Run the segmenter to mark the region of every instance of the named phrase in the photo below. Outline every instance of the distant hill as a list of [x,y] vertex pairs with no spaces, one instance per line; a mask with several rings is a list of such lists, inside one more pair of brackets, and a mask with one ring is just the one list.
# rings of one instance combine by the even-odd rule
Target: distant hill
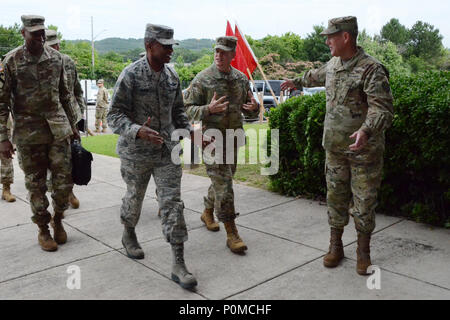
[[[144,39],[137,39],[131,38],[127,39],[119,38],[107,38],[99,41],[95,41],[94,45],[96,49],[101,54],[103,54],[112,51],[117,53],[122,54],[135,49],[140,49],[144,50]],[[183,40],[179,40],[180,45],[175,47],[188,49],[193,50],[211,49],[215,42],[214,40],[210,39],[187,39]],[[82,42],[80,41],[91,42],[88,40],[65,40],[68,42]]]

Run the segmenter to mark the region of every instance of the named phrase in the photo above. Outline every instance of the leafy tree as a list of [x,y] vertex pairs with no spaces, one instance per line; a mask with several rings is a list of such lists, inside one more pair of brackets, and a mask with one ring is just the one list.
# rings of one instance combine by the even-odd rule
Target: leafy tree
[[199,72],[205,69],[210,66],[213,62],[213,54],[207,54],[188,66],[181,64],[181,59],[178,60],[175,66],[177,72],[182,83],[183,88],[186,88],[189,84]]
[[404,45],[408,42],[409,38],[409,31],[404,25],[400,24],[399,20],[395,18],[392,18],[389,22],[382,27],[381,33],[381,37],[386,40],[390,41],[393,43],[397,45]]
[[141,53],[145,51],[145,49],[140,48],[136,48],[131,50],[130,50],[127,52],[122,54],[123,60],[124,62],[129,60],[133,62],[139,60],[141,56],[140,55]]
[[0,57],[17,47],[23,44],[24,40],[21,34],[21,26],[17,23],[12,26],[8,27],[4,27],[3,25],[0,25]]
[[439,57],[441,54],[442,42],[443,36],[439,34],[439,29],[435,29],[434,26],[428,23],[420,21],[417,21],[413,26],[410,31],[410,40],[408,44],[408,54],[409,56],[413,55],[419,57],[427,59]]
[[331,59],[331,55],[330,51],[328,47],[325,43],[325,38],[319,34],[324,30],[324,26],[315,25],[317,26],[313,26],[314,31],[308,35],[304,41],[304,48],[306,55],[307,60],[312,61],[317,61],[326,62]]
[[409,74],[409,69],[407,63],[404,62],[403,57],[399,53],[397,48],[395,44],[389,41],[381,42],[377,41],[368,35],[364,29],[360,34],[358,39],[358,43],[367,53],[380,61],[388,70],[392,74]]

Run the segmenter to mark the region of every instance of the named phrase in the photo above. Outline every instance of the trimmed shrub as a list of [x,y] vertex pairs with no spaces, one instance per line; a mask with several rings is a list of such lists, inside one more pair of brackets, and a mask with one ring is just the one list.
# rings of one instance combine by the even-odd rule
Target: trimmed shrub
[[[386,133],[386,147],[383,180],[379,195],[379,210],[389,214],[406,216],[417,221],[441,226],[450,224],[450,107],[450,71],[424,73],[416,75],[399,75],[391,78],[391,87],[394,98],[394,118],[392,126]],[[321,145],[325,107],[325,94],[321,93],[311,96],[303,96],[290,99],[278,107],[270,111],[270,129],[279,129],[280,137],[279,153],[280,157],[280,169],[277,175],[271,176],[270,186],[272,190],[288,195],[304,195],[310,197],[323,197],[326,193],[324,169],[325,155]]]

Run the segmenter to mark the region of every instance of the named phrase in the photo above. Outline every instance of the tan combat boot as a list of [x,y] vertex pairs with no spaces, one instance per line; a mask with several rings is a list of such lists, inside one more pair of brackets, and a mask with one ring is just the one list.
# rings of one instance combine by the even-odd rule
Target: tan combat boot
[[100,133],[100,129],[98,128],[97,128],[93,131],[96,133]]
[[107,128],[103,128],[102,132],[105,133],[107,132]]
[[218,223],[214,221],[214,213],[213,215],[214,209],[205,209],[202,215],[201,216],[201,221],[206,225],[207,229],[214,232],[219,231],[220,228]]
[[47,224],[43,224],[45,225],[38,225],[39,229],[38,240],[39,244],[44,251],[56,251],[57,249],[57,244],[52,238]]
[[57,244],[65,244],[67,241],[67,234],[65,231],[62,223],[63,213],[57,212],[55,212],[55,214],[51,222],[51,225],[54,231],[54,239]]
[[15,196],[11,194],[10,189],[10,185],[8,184],[3,184],[2,199],[8,202],[15,202],[16,200]]
[[72,190],[69,195],[69,200],[70,206],[74,209],[78,209],[80,205],[80,203],[76,196],[74,194]]
[[356,251],[357,255],[357,267],[356,267],[358,275],[370,275],[367,272],[368,267],[371,265],[370,250],[370,244],[371,234],[364,234],[360,232],[358,232],[358,246]]
[[244,242],[243,241],[240,237],[237,230],[234,220],[227,222],[224,223],[224,224],[227,234],[227,245],[233,253],[242,253],[246,250],[248,249]]
[[325,267],[329,268],[333,268],[337,266],[344,257],[343,245],[342,240],[343,229],[331,228],[330,242],[329,251],[324,257],[323,262]]

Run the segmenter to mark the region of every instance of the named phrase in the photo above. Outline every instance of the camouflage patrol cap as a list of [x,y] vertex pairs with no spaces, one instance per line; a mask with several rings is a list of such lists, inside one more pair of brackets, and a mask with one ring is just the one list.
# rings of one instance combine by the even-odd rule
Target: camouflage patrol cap
[[46,44],[50,46],[61,43],[60,42],[60,41],[55,30],[48,29],[47,28],[45,32],[46,38]]
[[323,31],[320,35],[324,36],[333,34],[342,31],[346,31],[354,34],[358,34],[358,31],[357,18],[353,16],[348,16],[344,17],[341,17],[330,19],[328,23],[328,28]]
[[99,79],[97,82],[97,84],[103,84],[104,82],[104,80],[103,79]]
[[235,51],[238,39],[237,37],[231,36],[224,36],[216,39],[216,44],[214,49],[221,49],[227,51]]
[[40,30],[45,30],[45,26],[44,25],[45,19],[43,16],[35,15],[23,15],[22,14],[21,19],[23,23],[23,27],[29,32],[34,32]]
[[146,27],[145,38],[152,38],[159,42],[160,44],[165,45],[172,45],[176,44],[178,45],[179,43],[173,39],[174,31],[172,28],[166,26],[160,25],[151,24],[147,24]]

